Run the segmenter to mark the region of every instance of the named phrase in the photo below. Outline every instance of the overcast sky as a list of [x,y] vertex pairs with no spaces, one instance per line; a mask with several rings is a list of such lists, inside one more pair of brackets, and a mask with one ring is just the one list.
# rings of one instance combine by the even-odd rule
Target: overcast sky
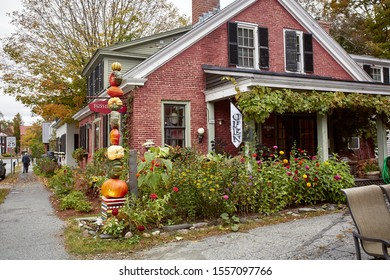
[[[37,117],[32,117],[31,114],[30,109],[22,104],[16,101],[14,97],[6,95],[5,96],[0,88],[0,112],[4,115],[4,119],[8,120],[12,120],[17,113],[20,113],[25,125],[30,125],[38,119]],[[21,0],[0,0],[0,38],[9,35],[12,31],[13,26],[10,23],[10,17],[6,15],[13,11],[21,9]],[[192,11],[191,4],[191,0],[171,0],[172,3],[177,6],[180,12],[189,16],[191,16]],[[223,8],[233,2],[235,0],[220,0],[221,8]]]

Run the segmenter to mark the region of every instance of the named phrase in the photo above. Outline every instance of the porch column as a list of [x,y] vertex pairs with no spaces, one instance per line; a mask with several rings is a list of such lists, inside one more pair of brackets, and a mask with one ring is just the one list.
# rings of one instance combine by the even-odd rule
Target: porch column
[[329,153],[328,130],[327,119],[327,115],[324,115],[317,113],[317,134],[319,153],[320,156],[323,161],[327,161],[329,158]]
[[208,102],[206,103],[207,109],[207,132],[208,146],[208,150],[209,152],[212,151],[212,141],[215,141],[215,114],[214,103],[212,102]]
[[378,162],[379,166],[382,171],[383,167],[383,164],[384,160],[387,156],[388,153],[387,148],[387,139],[386,126],[378,116],[376,123],[377,125],[377,134]]

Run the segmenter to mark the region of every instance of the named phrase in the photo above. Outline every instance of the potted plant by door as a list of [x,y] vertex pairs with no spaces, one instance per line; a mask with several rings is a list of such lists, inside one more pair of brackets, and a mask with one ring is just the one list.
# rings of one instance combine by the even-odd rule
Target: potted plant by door
[[363,171],[364,169],[365,178],[368,179],[379,179],[380,175],[380,170],[377,162],[375,161],[368,161],[365,165]]

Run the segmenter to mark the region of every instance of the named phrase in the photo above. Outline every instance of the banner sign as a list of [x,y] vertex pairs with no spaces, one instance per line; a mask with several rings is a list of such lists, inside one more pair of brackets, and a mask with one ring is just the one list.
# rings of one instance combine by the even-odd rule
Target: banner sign
[[241,113],[233,103],[229,103],[231,104],[231,140],[233,144],[237,149],[242,142],[243,132],[243,122],[242,115]]
[[[105,114],[109,114],[111,111],[108,107],[108,100],[103,100],[105,101],[99,101],[93,102],[89,104],[89,108],[91,111]],[[120,113],[125,113],[127,109],[125,105],[124,105],[117,111]]]

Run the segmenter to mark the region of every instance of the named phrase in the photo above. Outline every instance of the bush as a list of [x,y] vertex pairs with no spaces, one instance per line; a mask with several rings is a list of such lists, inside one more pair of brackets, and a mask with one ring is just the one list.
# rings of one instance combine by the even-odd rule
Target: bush
[[72,209],[83,212],[89,212],[93,209],[92,208],[90,201],[89,203],[86,197],[82,192],[78,191],[71,191],[70,193],[64,196],[60,199],[60,208],[61,210]]
[[49,178],[53,176],[55,172],[59,167],[59,165],[55,162],[50,159],[51,158],[44,157],[46,158],[41,158],[36,160],[36,164],[33,166],[33,170],[35,174],[45,177],[47,177]]

